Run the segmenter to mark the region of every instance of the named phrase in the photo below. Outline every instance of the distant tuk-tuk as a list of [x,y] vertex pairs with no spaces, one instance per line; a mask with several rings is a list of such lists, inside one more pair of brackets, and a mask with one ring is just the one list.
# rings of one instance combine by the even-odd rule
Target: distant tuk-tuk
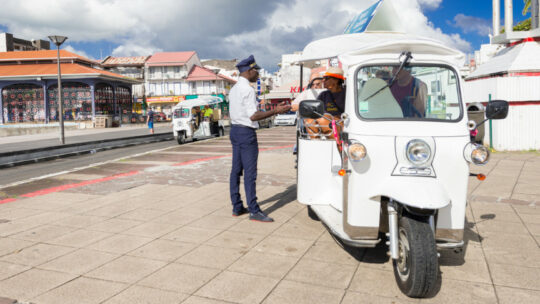
[[[308,100],[300,102],[299,115],[304,121],[298,140],[298,165],[297,198],[300,203],[308,205],[309,216],[323,222],[334,236],[345,244],[356,247],[374,247],[380,242],[386,243],[392,260],[396,282],[403,293],[410,297],[426,297],[435,292],[439,273],[437,250],[449,249],[460,250],[464,245],[465,216],[470,165],[483,165],[488,161],[489,151],[483,146],[470,141],[470,134],[478,125],[473,121],[469,121],[462,96],[462,79],[458,71],[464,60],[464,54],[436,41],[403,33],[379,32],[367,32],[332,37],[312,42],[305,47],[300,63],[325,60],[336,62],[344,68],[346,91],[345,110],[341,117],[324,116],[325,108],[323,102],[318,100]],[[499,100],[488,102],[486,110],[486,120],[506,118],[509,103]]]
[[[214,96],[206,96],[195,99],[186,100],[179,103],[173,108],[173,132],[176,139],[179,144],[183,144],[188,140],[198,140],[225,135],[224,127],[224,123],[221,117],[221,111],[217,107],[223,100],[222,98]],[[204,109],[200,109],[205,106],[208,106],[213,112],[213,114],[205,117],[203,114]]]

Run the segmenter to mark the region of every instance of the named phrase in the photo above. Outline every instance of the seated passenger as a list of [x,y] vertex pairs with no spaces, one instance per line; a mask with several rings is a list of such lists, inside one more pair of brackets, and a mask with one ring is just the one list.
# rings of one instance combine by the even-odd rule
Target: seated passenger
[[316,76],[318,75],[313,75],[307,88],[294,99],[291,104],[291,111],[298,111],[299,105],[300,102],[304,100],[312,100],[317,99],[317,98],[322,91],[323,87],[322,86],[322,77]]
[[[325,116],[316,120],[317,121],[309,120],[305,121],[308,133],[312,139],[322,136],[328,139],[334,138],[331,127],[330,122],[331,119],[340,120],[341,116],[345,109],[345,104],[346,88],[344,84],[345,79],[343,69],[336,67],[330,67],[324,75],[323,78],[323,83],[326,90],[319,94],[317,99],[324,102]],[[343,127],[341,123],[338,127],[338,132],[340,132]]]
[[[427,85],[419,79],[411,75],[411,69],[405,66],[399,73],[390,89],[394,97],[399,104],[403,112],[403,117],[416,117],[420,118],[425,117],[426,100],[427,92]],[[394,69],[393,73],[397,72],[397,65]]]
[[342,69],[337,67],[330,67],[324,75],[323,80],[324,86],[327,90],[320,93],[317,99],[324,102],[325,110],[326,113],[329,113],[336,117],[340,117],[345,109],[345,101],[346,89],[344,86],[345,77],[343,75],[344,73]]

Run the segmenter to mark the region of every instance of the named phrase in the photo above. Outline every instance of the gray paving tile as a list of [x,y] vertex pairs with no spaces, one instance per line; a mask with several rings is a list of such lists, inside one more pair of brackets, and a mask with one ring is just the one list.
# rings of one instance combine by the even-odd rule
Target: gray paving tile
[[132,286],[118,294],[110,299],[104,302],[104,304],[149,304],[154,303],[173,304],[186,303],[182,301],[188,297],[188,295],[180,293],[161,290],[156,289],[142,286]]
[[268,277],[280,279],[284,277],[294,266],[298,261],[298,257],[292,257],[262,253],[255,251],[250,251],[239,259],[232,265],[228,269],[231,271],[255,275],[263,277]]
[[344,290],[329,288],[284,280],[279,283],[279,284],[270,294],[263,303],[268,304],[327,304],[340,303],[344,293]]
[[183,293],[187,294],[191,294],[216,276],[220,270],[216,269],[202,267],[175,263],[166,266],[140,281],[136,284],[143,286],[164,290]]
[[37,269],[32,269],[7,279],[0,282],[0,294],[3,296],[15,299],[19,301],[27,301],[47,291],[63,284],[75,278],[77,276],[75,275]]
[[260,303],[268,294],[279,281],[279,280],[266,277],[261,277],[245,274],[227,271],[220,274],[195,293],[197,294],[194,295],[232,302],[245,303]]
[[243,249],[214,247],[216,246],[201,245],[195,249],[178,259],[177,262],[184,264],[187,264],[212,268],[222,269],[226,268],[239,258],[247,252]]
[[100,267],[84,275],[87,277],[110,281],[125,283],[130,283],[132,284],[142,279],[166,265],[165,262],[135,257],[124,256],[107,263]]
[[43,304],[73,303],[82,304],[89,304],[100,303],[110,297],[119,292],[127,287],[127,285],[115,282],[105,281],[82,277],[79,277],[74,280],[47,292],[33,299],[32,302]]

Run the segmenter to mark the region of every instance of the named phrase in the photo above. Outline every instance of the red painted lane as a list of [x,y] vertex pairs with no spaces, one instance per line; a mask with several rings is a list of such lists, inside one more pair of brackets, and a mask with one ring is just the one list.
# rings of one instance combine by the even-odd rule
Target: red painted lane
[[[173,164],[172,166],[182,166],[189,165],[201,162],[219,159],[232,156],[232,154],[225,154],[227,155],[222,155],[204,158],[193,160],[188,161],[180,163]],[[276,150],[279,149],[290,148],[294,146],[294,144],[290,144],[292,145],[281,146],[275,147],[258,149],[260,151]]]
[[268,148],[259,149],[259,151],[265,151],[281,149],[290,148],[294,147],[294,144],[289,144],[291,145],[280,146],[276,147]]
[[0,200],[0,204],[1,204],[12,202],[17,200],[13,198],[12,198],[7,198],[9,199]]
[[173,164],[172,166],[183,166],[197,163],[207,161],[224,158],[227,157],[231,156],[231,154],[225,154],[227,155],[222,155],[204,158],[193,160],[188,161],[180,163]]
[[[19,196],[21,197],[29,198],[48,194],[63,191],[69,189],[75,188],[107,181],[125,177],[135,175],[140,173],[140,171],[130,171],[130,172],[118,174],[107,177],[72,184],[68,184],[60,186],[48,188],[25,194]],[[180,163],[174,164],[171,166],[183,166],[211,160],[219,159],[232,156],[229,154],[225,154],[227,155],[222,155],[198,159]],[[289,145],[267,148],[259,149],[259,151],[264,151],[275,150],[279,149],[290,148],[294,146],[293,144]],[[7,198],[9,199],[0,200],[0,204],[8,203],[19,200],[14,198]]]
[[[85,181],[79,183],[69,184],[40,190],[26,194],[20,195],[20,197],[29,198],[34,197],[65,190],[102,182],[124,177],[131,176],[139,173],[139,171],[133,171],[114,175],[107,177]],[[18,199],[10,198],[12,199],[7,199],[0,201],[0,204],[12,202]]]

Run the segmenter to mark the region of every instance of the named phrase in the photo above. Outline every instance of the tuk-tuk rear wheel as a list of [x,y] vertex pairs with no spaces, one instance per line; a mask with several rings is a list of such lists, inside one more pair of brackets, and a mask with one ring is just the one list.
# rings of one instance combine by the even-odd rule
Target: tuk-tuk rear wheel
[[438,259],[435,240],[433,232],[427,220],[422,218],[416,218],[408,214],[404,214],[399,221],[399,258],[393,261],[395,279],[401,291],[409,297],[419,298],[429,296],[435,292],[438,278]]
[[184,144],[186,140],[185,135],[185,133],[181,132],[179,132],[177,138],[178,145],[179,144]]

